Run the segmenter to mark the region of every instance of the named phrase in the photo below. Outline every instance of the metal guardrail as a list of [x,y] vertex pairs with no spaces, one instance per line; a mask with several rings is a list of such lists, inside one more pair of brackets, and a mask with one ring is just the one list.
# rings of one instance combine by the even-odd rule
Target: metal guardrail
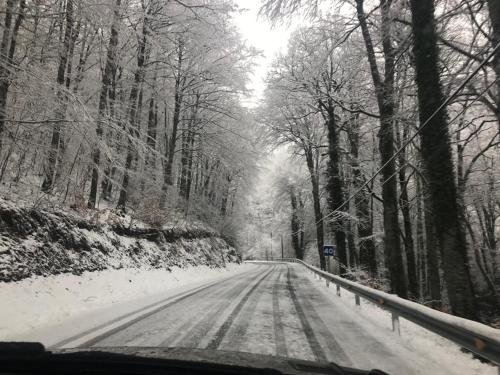
[[458,345],[500,366],[500,330],[472,321],[441,312],[411,301],[406,300],[391,294],[376,290],[360,284],[323,271],[300,260],[293,258],[284,258],[279,261],[300,263],[312,272],[337,286],[337,292],[339,296],[341,287],[356,295],[356,305],[360,304],[360,297],[369,301],[386,310],[391,311],[393,326],[393,330],[399,330],[399,317],[406,319],[443,337],[452,341]]

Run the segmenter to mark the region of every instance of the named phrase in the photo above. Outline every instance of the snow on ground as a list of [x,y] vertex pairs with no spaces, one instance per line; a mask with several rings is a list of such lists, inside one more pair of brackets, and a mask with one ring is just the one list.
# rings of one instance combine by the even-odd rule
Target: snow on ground
[[[328,289],[324,279],[319,280],[304,268],[300,271],[307,275],[317,286],[323,290],[326,297],[339,308],[351,313],[352,318],[367,331],[378,338],[391,348],[394,353],[403,356],[409,351],[400,349],[402,345],[421,358],[427,358],[432,359],[426,373],[431,374],[437,374],[442,373],[442,369],[447,369],[450,373],[476,375],[498,375],[498,368],[482,362],[473,358],[472,354],[461,351],[458,345],[407,320],[400,318],[400,324],[401,336],[392,331],[392,325],[390,313],[367,301],[362,299],[360,308],[355,307],[355,295],[344,289],[341,289],[341,298],[337,296],[335,287],[331,285]],[[438,363],[443,367],[437,368],[431,367],[433,363]],[[408,361],[415,360],[409,357]]]
[[[108,318],[112,318],[118,314],[132,310],[167,297],[174,292],[196,287],[207,282],[231,276],[253,266],[248,264],[227,264],[227,268],[212,268],[205,266],[182,268],[172,268],[171,272],[164,269],[126,269],[85,272],[81,275],[63,274],[45,277],[35,276],[21,281],[8,283],[0,282],[0,299],[2,306],[0,310],[0,341],[11,340],[34,340],[47,335],[52,326],[61,328],[66,322],[67,332],[55,332],[63,337],[72,330],[76,333],[87,328],[95,322]],[[76,327],[72,322],[78,322]]]

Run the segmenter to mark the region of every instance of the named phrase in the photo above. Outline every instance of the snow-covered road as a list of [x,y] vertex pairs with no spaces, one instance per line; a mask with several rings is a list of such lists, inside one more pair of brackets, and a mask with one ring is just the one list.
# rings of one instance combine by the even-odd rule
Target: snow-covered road
[[[304,359],[335,362],[342,365],[365,369],[378,368],[392,374],[462,373],[464,368],[453,361],[442,361],[435,357],[429,357],[390,331],[371,326],[352,305],[346,304],[345,298],[339,298],[321,283],[315,281],[301,265],[280,263],[264,263],[253,265],[240,274],[205,284],[170,297],[158,304],[139,309],[133,314],[118,318],[60,342],[53,347],[71,347],[148,346],[201,348],[269,354]],[[469,373],[487,373],[481,365],[477,370]]]

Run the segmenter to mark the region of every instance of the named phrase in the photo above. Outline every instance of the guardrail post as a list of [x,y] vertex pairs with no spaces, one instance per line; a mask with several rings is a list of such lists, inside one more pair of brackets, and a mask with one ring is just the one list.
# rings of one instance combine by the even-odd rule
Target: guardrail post
[[329,283],[328,279],[325,279],[326,283],[326,287],[328,288],[329,287]]
[[339,296],[340,298],[341,294],[341,290],[340,285],[337,284],[336,286],[336,290],[337,296]]
[[392,329],[395,333],[397,330],[398,335],[401,335],[400,328],[399,315],[395,314],[397,313],[392,312],[391,315],[392,325]]
[[356,294],[355,297],[355,302],[356,306],[360,307],[359,308],[361,307],[360,303],[360,299],[359,295]]

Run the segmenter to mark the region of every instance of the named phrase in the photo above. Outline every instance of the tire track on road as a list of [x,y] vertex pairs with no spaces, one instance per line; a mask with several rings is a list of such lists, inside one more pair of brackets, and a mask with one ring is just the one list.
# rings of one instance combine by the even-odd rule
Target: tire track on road
[[279,291],[281,287],[280,279],[283,274],[283,272],[280,268],[280,272],[276,281],[273,287],[272,295],[273,307],[274,332],[276,347],[276,355],[286,357],[287,355],[287,350],[284,331],[283,323],[281,317],[282,312],[280,311],[279,300]]
[[294,306],[303,328],[304,333],[311,349],[317,361],[323,362],[327,362],[327,357],[320,344],[307,318],[303,309],[298,300],[295,291],[295,289],[292,285],[289,266],[287,266],[287,287],[291,297]]
[[[99,335],[76,346],[79,348],[91,346],[105,338],[110,336],[115,333],[132,325],[135,323],[163,310],[178,302],[209,289],[229,280],[234,277],[238,277],[242,275],[235,275],[235,276],[212,282],[206,285],[196,288],[193,290],[179,293],[160,301],[156,302],[122,315],[114,319],[98,325],[66,339],[62,340],[51,346],[53,348],[60,348],[71,342],[81,339],[88,335],[98,331],[122,320],[135,315],[141,312],[157,306],[155,309],[121,325]],[[255,270],[249,270],[243,274],[255,272]]]
[[210,304],[220,296],[228,292],[232,287],[234,283],[238,284],[243,280],[261,275],[268,270],[260,268],[255,272],[248,275],[232,277],[227,283],[218,284],[216,288],[209,288],[193,297],[180,301],[157,313],[130,326],[104,339],[97,344],[100,346],[151,346],[155,347],[160,346],[174,346],[173,341],[181,339],[188,329],[199,320],[201,315],[206,311],[211,311]]
[[[262,320],[255,320],[256,313],[257,312],[257,317],[262,310],[272,310],[272,304],[265,301],[262,300],[267,292],[269,295],[269,302],[271,301],[271,295],[272,287],[276,282],[281,272],[281,270],[274,278],[268,277],[251,296],[245,305],[245,307],[237,317],[229,331],[226,338],[219,348],[223,350],[227,348],[228,350],[245,351],[249,349],[247,340],[251,340],[251,336],[258,332],[261,327]],[[266,338],[261,336],[262,343]],[[247,344],[246,348],[243,344]],[[271,332],[271,329],[266,330]],[[249,325],[253,322],[252,326]],[[259,305],[260,309],[257,308]]]
[[[335,363],[339,363],[345,366],[352,365],[352,362],[345,352],[324,321],[318,313],[315,308],[310,295],[315,295],[316,298],[320,298],[322,303],[325,303],[323,298],[316,289],[318,287],[311,284],[308,279],[303,279],[309,286],[310,284],[311,292],[308,296],[304,293],[299,293],[298,300],[300,300],[305,310],[308,314],[315,327],[313,329],[317,334],[318,336],[322,338],[326,345],[326,347],[331,358]],[[298,278],[295,272],[292,267],[292,271],[294,278]]]
[[[199,346],[201,341],[207,334],[212,327],[217,318],[227,309],[230,302],[238,297],[245,289],[248,285],[248,279],[257,278],[269,271],[265,270],[254,277],[245,276],[238,280],[237,284],[228,290],[224,291],[220,297],[219,305],[217,308],[203,311],[203,312],[207,311],[207,313],[203,315],[202,319],[195,323],[191,322],[186,322],[179,330],[179,332],[187,332],[181,338],[172,342],[171,345],[175,346],[191,348],[195,348]],[[167,340],[160,345],[162,346],[166,346],[169,340]]]
[[273,267],[251,287],[232,311],[228,317],[224,322],[219,328],[211,340],[206,347],[208,349],[217,349],[221,343],[224,337],[231,326],[234,320],[240,312],[251,295],[266,278],[274,271],[275,267]]

